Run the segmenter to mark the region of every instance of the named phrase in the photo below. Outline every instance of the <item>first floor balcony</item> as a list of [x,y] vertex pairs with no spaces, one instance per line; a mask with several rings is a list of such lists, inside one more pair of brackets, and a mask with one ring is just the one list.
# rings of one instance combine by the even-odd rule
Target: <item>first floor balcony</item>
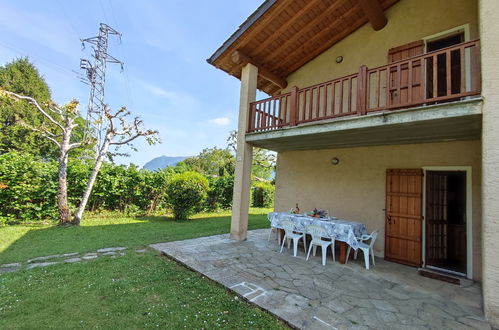
[[360,67],[356,73],[304,88],[293,87],[290,92],[251,103],[247,131],[247,141],[255,145],[274,150],[321,148],[394,143],[410,143],[470,139],[479,138],[481,125],[481,92],[479,40],[462,43],[435,51],[393,62],[383,66],[374,68]]

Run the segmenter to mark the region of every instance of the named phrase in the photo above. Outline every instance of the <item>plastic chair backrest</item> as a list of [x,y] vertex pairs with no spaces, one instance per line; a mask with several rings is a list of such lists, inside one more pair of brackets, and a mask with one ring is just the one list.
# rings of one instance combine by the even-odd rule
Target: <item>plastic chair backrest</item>
[[373,247],[374,244],[377,238],[378,233],[377,229],[376,231],[373,231],[370,236],[371,236],[371,241],[370,239],[369,247]]
[[312,240],[317,241],[322,239],[323,238],[329,238],[329,237],[326,230],[323,228],[319,226],[315,225],[310,225],[305,228],[306,232],[312,236]]
[[292,235],[294,230],[295,230],[295,226],[294,223],[288,220],[282,220],[280,224],[281,226],[284,230],[286,235]]

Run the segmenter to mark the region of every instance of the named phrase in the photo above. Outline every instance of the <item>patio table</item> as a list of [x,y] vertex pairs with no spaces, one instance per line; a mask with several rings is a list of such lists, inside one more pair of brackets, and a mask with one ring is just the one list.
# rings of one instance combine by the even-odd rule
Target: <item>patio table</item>
[[286,212],[269,212],[269,218],[271,222],[271,226],[282,230],[281,221],[286,220],[292,221],[295,225],[297,231],[306,232],[305,228],[309,225],[317,225],[325,229],[329,236],[337,241],[344,242],[345,244],[340,244],[340,262],[344,264],[346,256],[346,243],[351,246],[355,251],[358,247],[358,241],[356,238],[368,233],[365,225],[359,222],[336,218],[336,217],[317,218],[299,214],[294,214]]

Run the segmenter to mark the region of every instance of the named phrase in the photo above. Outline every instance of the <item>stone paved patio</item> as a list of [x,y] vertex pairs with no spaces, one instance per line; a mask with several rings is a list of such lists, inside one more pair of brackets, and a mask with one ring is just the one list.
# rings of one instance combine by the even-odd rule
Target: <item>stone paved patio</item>
[[490,329],[481,310],[481,290],[479,284],[454,285],[417,275],[416,269],[378,259],[375,266],[368,271],[364,270],[362,257],[345,265],[334,263],[329,255],[326,266],[321,265],[320,254],[306,262],[303,249],[295,259],[287,249],[280,255],[277,240],[267,241],[268,233],[268,229],[250,231],[246,242],[236,242],[229,239],[227,235],[223,235],[150,245],[155,249],[233,290],[251,302],[278,316],[294,327],[304,329],[468,329]]

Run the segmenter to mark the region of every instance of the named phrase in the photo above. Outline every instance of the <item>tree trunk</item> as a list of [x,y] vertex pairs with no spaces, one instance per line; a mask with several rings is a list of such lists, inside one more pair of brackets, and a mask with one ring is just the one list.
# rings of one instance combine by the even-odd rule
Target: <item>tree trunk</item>
[[83,214],[87,204],[95,182],[101,166],[103,162],[111,141],[107,136],[106,139],[101,149],[100,149],[90,176],[84,193],[81,201],[75,216],[72,221],[72,224],[79,225],[82,219]]
[[67,186],[67,171],[69,151],[69,146],[71,134],[71,130],[70,129],[63,133],[63,138],[60,147],[59,163],[58,180],[58,202],[59,224],[61,225],[69,223],[71,220],[71,214],[70,209],[68,205]]

